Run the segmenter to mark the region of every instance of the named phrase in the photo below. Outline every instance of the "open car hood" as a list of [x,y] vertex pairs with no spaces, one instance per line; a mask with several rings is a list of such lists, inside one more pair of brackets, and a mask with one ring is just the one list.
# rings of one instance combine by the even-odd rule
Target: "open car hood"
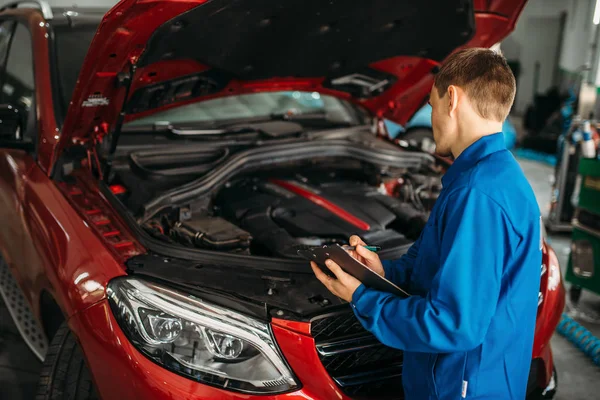
[[403,1],[373,0],[367,1],[277,0],[123,0],[106,14],[91,45],[79,77],[61,134],[44,142],[54,147],[54,159],[67,145],[88,143],[98,140],[113,130],[121,115],[127,121],[187,103],[233,94],[280,90],[301,90],[333,95],[361,105],[373,114],[403,124],[424,104],[440,62],[455,49],[463,47],[489,47],[502,39],[512,30],[526,0],[417,0]]

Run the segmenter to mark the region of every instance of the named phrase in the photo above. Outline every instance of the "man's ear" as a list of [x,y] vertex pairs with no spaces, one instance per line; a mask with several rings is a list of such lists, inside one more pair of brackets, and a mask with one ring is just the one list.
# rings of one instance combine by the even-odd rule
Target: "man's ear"
[[447,90],[447,94],[449,99],[449,104],[448,113],[451,114],[457,109],[458,103],[458,89],[457,87],[453,85],[449,85]]

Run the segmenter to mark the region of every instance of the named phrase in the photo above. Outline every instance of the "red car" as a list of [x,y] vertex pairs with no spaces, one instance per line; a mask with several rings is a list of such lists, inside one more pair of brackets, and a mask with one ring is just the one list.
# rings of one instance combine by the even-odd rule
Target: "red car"
[[[302,399],[401,398],[402,352],[382,345],[359,325],[345,302],[331,296],[297,255],[299,248],[344,242],[354,233],[383,248],[382,258],[400,257],[419,234],[437,197],[447,161],[386,140],[383,117],[404,124],[425,102],[439,63],[456,47],[493,45],[512,31],[524,0],[383,1],[358,2],[352,7],[341,1],[123,0],[104,15],[93,10],[54,10],[42,2],[39,9],[7,5],[0,11],[0,218],[5,226],[0,232],[0,291],[26,342],[44,363],[37,398],[170,399]],[[564,306],[564,292],[555,252],[546,245],[541,266],[542,279],[529,389],[530,397],[552,396],[555,386],[550,339]]]

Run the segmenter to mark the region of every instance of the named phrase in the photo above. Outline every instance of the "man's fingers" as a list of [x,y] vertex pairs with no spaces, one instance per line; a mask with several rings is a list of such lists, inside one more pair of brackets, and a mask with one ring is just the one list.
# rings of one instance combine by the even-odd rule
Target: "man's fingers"
[[327,284],[325,283],[332,279],[324,273],[318,266],[316,263],[311,261],[310,263],[313,271],[315,275],[322,283]]
[[358,254],[360,256],[370,261],[375,261],[379,259],[378,255],[375,253],[362,246],[356,246],[356,250],[355,250]]
[[327,261],[326,259],[326,264],[330,271],[335,275],[338,280],[343,279],[346,274],[339,265],[332,260],[328,259]]
[[339,298],[339,292],[336,287],[337,281],[324,273],[318,266],[315,262],[310,262],[311,266],[318,280],[333,294]]
[[349,242],[351,245],[355,247],[355,250],[349,251],[353,257],[362,261],[361,258],[368,261],[377,261],[378,257],[375,253],[365,248],[366,244],[359,236],[355,235],[350,237]]
[[317,264],[311,261],[311,267],[316,276],[330,292],[341,299],[350,302],[352,299],[353,294],[361,284],[359,280],[343,271],[341,267],[331,259],[327,259],[326,264],[327,268],[334,274],[337,279],[332,278],[320,270]]
[[350,254],[353,258],[357,259],[359,257],[358,253],[354,250],[347,250],[348,254]]
[[352,235],[349,239],[349,242],[351,246],[353,246],[366,245],[366,244],[360,237],[356,235]]

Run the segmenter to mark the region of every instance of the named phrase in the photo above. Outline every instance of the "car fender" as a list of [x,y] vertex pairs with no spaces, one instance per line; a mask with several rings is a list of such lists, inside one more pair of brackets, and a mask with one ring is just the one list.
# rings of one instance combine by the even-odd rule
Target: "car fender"
[[51,294],[67,318],[105,298],[105,287],[112,278],[125,274],[125,267],[117,261],[112,254],[65,197],[53,181],[36,165],[29,171],[24,187],[22,213],[24,239],[21,248],[13,252],[13,259],[19,259],[20,284],[39,318],[40,295],[45,290]]

